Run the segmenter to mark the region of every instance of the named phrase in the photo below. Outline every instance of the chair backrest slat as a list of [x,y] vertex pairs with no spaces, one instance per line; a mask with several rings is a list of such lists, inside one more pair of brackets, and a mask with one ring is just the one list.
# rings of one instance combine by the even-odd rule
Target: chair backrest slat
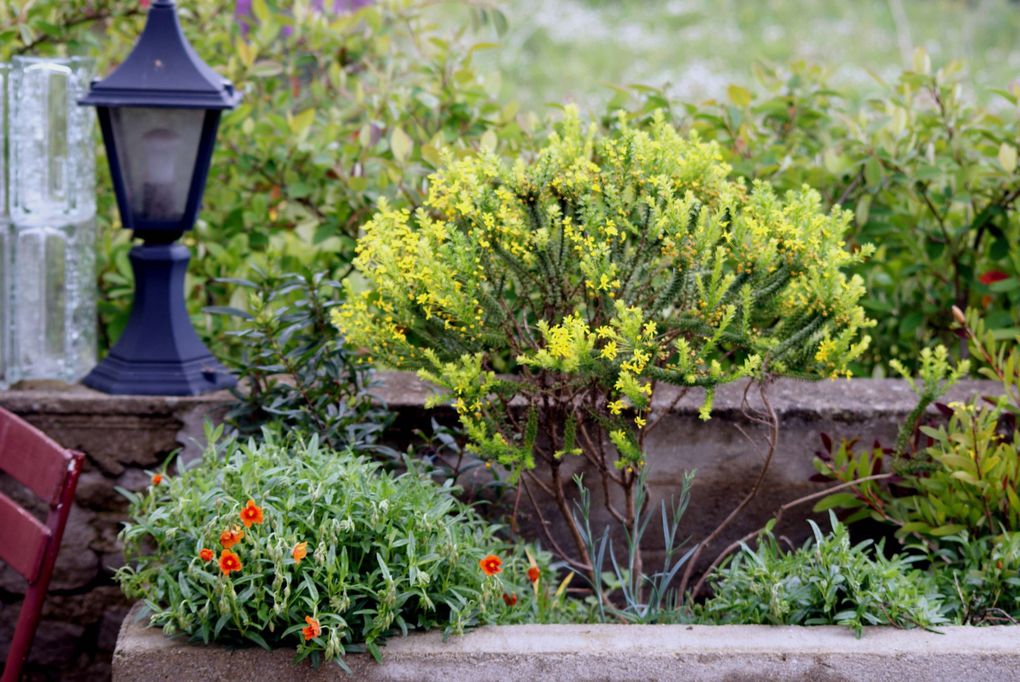
[[30,490],[52,507],[56,504],[67,473],[69,459],[64,449],[52,440],[0,407],[0,471],[4,471]]
[[31,585],[38,576],[46,544],[52,533],[47,527],[1,492],[0,495],[0,559],[7,563],[26,579]]
[[28,655],[41,615],[44,600],[53,572],[84,459],[84,454],[66,450],[30,425],[0,407],[0,469],[44,501],[49,508],[45,525],[4,494],[0,492],[0,559],[27,579],[28,585],[0,677],[0,682],[15,682],[19,677]]

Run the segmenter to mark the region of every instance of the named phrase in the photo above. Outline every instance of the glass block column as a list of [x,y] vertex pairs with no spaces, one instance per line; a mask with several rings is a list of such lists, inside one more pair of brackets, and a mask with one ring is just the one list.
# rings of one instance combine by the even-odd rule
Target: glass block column
[[91,109],[76,106],[76,100],[86,92],[91,74],[91,61],[79,58],[57,59],[14,57],[10,70],[8,128],[9,261],[10,265],[7,322],[8,382],[24,379],[57,379],[77,382],[96,362],[95,204],[94,115]]
[[0,391],[10,383],[10,332],[11,324],[9,318],[11,299],[12,250],[11,243],[13,231],[9,218],[7,196],[7,106],[8,80],[10,69],[10,64],[0,63]]

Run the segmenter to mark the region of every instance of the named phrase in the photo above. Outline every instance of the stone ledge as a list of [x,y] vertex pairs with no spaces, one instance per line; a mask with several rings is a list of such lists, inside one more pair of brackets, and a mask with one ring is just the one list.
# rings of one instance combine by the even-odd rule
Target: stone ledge
[[439,633],[418,634],[390,640],[383,650],[383,664],[376,664],[366,655],[352,655],[346,660],[354,672],[353,679],[333,664],[314,670],[307,664],[293,664],[293,650],[230,649],[219,646],[200,646],[165,637],[160,630],[146,627],[135,618],[136,607],[122,625],[113,662],[113,681],[189,679],[230,682],[237,680],[332,680],[476,682],[480,680],[754,680],[944,680],[985,679],[1001,681],[1020,679],[1020,629],[1012,626],[942,628],[939,633],[868,627],[860,639],[842,627],[751,626],[533,625],[487,627],[444,641]]
[[[78,384],[65,384],[58,382],[31,382],[17,388],[0,391],[0,405],[13,412],[30,418],[36,415],[86,415],[99,417],[164,415],[183,410],[207,408],[213,411],[227,407],[234,397],[227,391],[187,397],[107,395]],[[806,418],[843,418],[853,415],[863,420],[876,413],[884,416],[906,414],[915,406],[915,396],[906,382],[898,379],[804,380],[779,379],[770,387],[770,397],[774,408],[784,416]],[[426,399],[437,390],[409,372],[380,371],[376,373],[371,393],[397,412],[407,409],[422,409]],[[743,384],[739,383],[718,387],[714,403],[714,415],[724,415],[740,411]],[[961,400],[977,393],[999,393],[998,383],[979,380],[964,380],[950,390],[945,400]],[[675,403],[672,410],[679,414],[697,414],[703,399],[703,389],[693,389]],[[680,390],[667,385],[656,393],[653,408],[664,409],[672,404]]]
[[[806,380],[778,379],[770,386],[769,395],[773,407],[784,417],[797,417],[805,419],[844,419],[849,417],[864,421],[877,414],[883,417],[908,414],[916,404],[916,397],[906,381],[899,379]],[[413,373],[382,371],[375,374],[375,386],[371,392],[397,412],[407,408],[422,408],[426,399],[437,392],[431,385],[421,380]],[[671,407],[674,413],[682,415],[697,415],[703,401],[704,389],[692,389],[676,401],[681,389],[666,385],[657,390],[652,409],[662,410]],[[740,413],[744,382],[722,385],[717,389],[714,401],[713,416],[729,416]],[[964,400],[977,393],[998,394],[1002,391],[998,383],[982,380],[963,380],[951,388],[944,400]],[[756,396],[751,392],[752,404],[756,404]]]

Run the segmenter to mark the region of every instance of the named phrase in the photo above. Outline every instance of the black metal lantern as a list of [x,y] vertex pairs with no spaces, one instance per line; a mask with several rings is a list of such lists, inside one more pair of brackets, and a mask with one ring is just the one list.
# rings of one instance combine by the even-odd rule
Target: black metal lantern
[[83,380],[86,385],[108,393],[190,395],[232,386],[235,381],[202,343],[191,325],[184,302],[184,282],[189,254],[186,246],[173,243],[195,224],[206,182],[221,111],[235,107],[240,99],[231,83],[218,75],[199,58],[182,33],[172,0],[153,0],[144,30],[128,58],[106,79],[94,82],[79,104],[96,107],[122,223],[144,242],[131,250],[130,256],[136,280],[135,300],[126,330],[106,358]]

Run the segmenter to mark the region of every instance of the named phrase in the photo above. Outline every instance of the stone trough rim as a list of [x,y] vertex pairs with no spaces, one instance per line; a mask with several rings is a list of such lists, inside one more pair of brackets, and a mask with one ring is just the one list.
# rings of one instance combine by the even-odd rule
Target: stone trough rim
[[710,625],[518,625],[484,626],[446,640],[436,631],[389,639],[383,650],[383,664],[375,664],[366,654],[353,654],[346,659],[356,673],[350,678],[332,663],[313,670],[308,663],[292,664],[294,648],[282,648],[269,652],[256,648],[237,649],[215,644],[207,646],[167,637],[138,618],[137,604],[123,623],[114,656],[113,680],[129,680],[143,673],[160,680],[159,662],[189,662],[192,667],[182,673],[201,671],[203,679],[224,679],[243,670],[259,671],[255,679],[279,679],[285,673],[292,679],[455,680],[479,679],[481,671],[504,669],[501,680],[546,679],[675,679],[682,674],[687,679],[861,679],[959,679],[966,671],[968,679],[1020,680],[1020,626],[939,626],[936,632],[867,626],[859,639],[847,626]]

